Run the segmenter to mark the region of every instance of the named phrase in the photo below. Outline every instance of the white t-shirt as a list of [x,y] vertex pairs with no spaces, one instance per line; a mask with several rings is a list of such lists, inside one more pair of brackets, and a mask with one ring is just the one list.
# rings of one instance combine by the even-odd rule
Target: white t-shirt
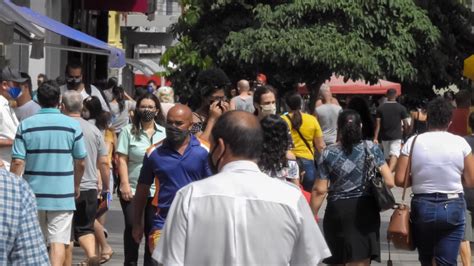
[[[10,106],[8,100],[4,97],[0,95],[0,139],[9,139],[14,140],[19,122],[13,110]],[[6,147],[0,147],[0,160],[2,160],[7,170],[11,169],[10,168],[11,157],[12,151],[12,146]]]
[[111,102],[110,105],[111,112],[112,116],[112,126],[115,130],[116,133],[120,133],[123,127],[124,127],[129,124],[130,117],[129,112],[135,110],[136,102],[134,101],[127,100],[125,101],[124,102],[124,108],[121,113],[120,111],[119,104],[115,102]]
[[20,122],[29,117],[35,114],[41,109],[40,105],[32,100],[31,100],[26,103],[25,104],[14,109],[17,118]]
[[153,258],[163,265],[316,265],[324,258],[330,256],[330,251],[310,209],[299,188],[263,174],[255,163],[248,161],[235,161],[225,165],[219,174],[190,184],[178,191],[170,209],[158,245],[153,254]]
[[[463,188],[461,178],[464,168],[464,158],[471,153],[471,148],[464,138],[444,131],[437,131],[435,132],[427,132],[419,135],[415,142],[413,150],[411,171],[412,177],[412,190],[414,194],[425,193],[463,193]],[[411,137],[403,147],[401,153],[403,155],[408,156],[414,137]]]
[[[103,111],[110,112],[110,109],[107,104],[105,100],[100,92],[98,88],[91,84],[91,93],[90,95],[87,93],[85,88],[80,92],[81,96],[82,96],[83,100],[90,96],[95,96],[100,100]],[[66,85],[64,85],[60,87],[61,94],[68,90]]]

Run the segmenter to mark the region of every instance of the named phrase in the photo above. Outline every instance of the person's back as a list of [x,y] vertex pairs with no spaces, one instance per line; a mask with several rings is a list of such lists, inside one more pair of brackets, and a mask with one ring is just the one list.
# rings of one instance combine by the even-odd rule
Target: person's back
[[310,151],[298,132],[292,125],[288,115],[283,115],[282,117],[287,123],[290,130],[291,134],[294,144],[294,148],[292,151],[296,157],[300,157],[312,160],[314,159],[313,153],[314,155],[313,139],[316,137],[324,137],[317,119],[313,116],[305,113],[301,113],[302,121],[299,131],[308,144],[311,146],[312,150]]
[[[313,260],[305,261],[298,261],[308,257],[303,247],[298,245],[302,238],[316,238],[321,237],[321,232],[314,227],[301,226],[310,221],[303,220],[312,217],[306,201],[297,187],[272,178],[260,172],[255,164],[243,161],[227,164],[220,174],[191,184],[177,192],[183,196],[178,199],[190,202],[185,210],[189,232],[185,243],[181,243],[186,247],[185,265],[261,265],[263,261],[268,265],[300,264],[315,265],[323,257],[329,254],[327,247],[320,242],[313,240],[313,246],[320,252],[309,255]],[[174,223],[181,223],[186,221],[173,220],[169,215],[167,222]],[[209,235],[209,232],[221,232],[223,233]],[[165,261],[173,262],[172,258],[165,258]],[[220,247],[220,252],[215,252],[215,247]],[[198,231],[192,228],[201,228]]]
[[35,198],[31,189],[25,180],[10,173],[4,169],[0,169],[0,222],[1,226],[0,233],[0,265],[49,265],[49,261],[43,237],[39,226]]
[[406,119],[408,115],[405,107],[395,101],[388,101],[380,106],[377,110],[377,118],[381,118],[380,136],[382,140],[386,141],[402,139],[402,120]]
[[79,145],[75,145],[77,141],[82,139],[82,131],[78,122],[60,113],[58,108],[43,108],[35,115],[22,121],[19,126],[14,144],[12,157],[25,160],[25,171],[24,176],[28,181],[33,190],[36,194],[39,210],[75,210],[74,195],[73,164],[73,153],[78,159],[85,157],[85,154],[77,154]]
[[242,96],[240,95],[233,98],[232,101],[234,101],[235,105],[235,110],[239,110],[248,112],[253,113],[255,110],[255,108],[253,104],[253,97],[249,95],[247,96]]
[[335,143],[337,139],[337,120],[338,116],[342,109],[340,106],[333,104],[326,103],[316,108],[316,112],[318,120],[323,132],[323,137],[326,145],[329,145]]
[[97,163],[98,157],[102,156],[107,155],[107,150],[104,143],[103,136],[99,129],[93,124],[79,117],[75,117],[75,120],[78,121],[83,132],[85,146],[87,153],[86,162],[86,166],[84,174],[82,178],[80,187],[81,191],[88,190],[92,190],[97,189]]

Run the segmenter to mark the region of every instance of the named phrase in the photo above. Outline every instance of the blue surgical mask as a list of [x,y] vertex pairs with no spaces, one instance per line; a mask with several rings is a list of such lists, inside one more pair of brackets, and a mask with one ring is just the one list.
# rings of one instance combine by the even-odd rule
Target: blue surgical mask
[[17,87],[11,87],[8,91],[9,95],[14,99],[17,99],[22,93],[22,92],[21,88]]

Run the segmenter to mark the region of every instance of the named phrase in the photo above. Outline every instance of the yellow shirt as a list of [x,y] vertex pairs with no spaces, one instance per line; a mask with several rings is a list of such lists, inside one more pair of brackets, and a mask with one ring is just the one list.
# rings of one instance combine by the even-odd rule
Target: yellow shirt
[[299,130],[302,135],[310,146],[312,150],[311,153],[307,146],[301,138],[297,131],[292,128],[291,122],[286,115],[281,116],[287,123],[290,130],[294,145],[292,151],[296,157],[300,157],[305,159],[312,160],[314,159],[314,143],[313,141],[315,137],[322,137],[323,135],[321,128],[317,120],[314,116],[308,114],[302,113],[302,124]]

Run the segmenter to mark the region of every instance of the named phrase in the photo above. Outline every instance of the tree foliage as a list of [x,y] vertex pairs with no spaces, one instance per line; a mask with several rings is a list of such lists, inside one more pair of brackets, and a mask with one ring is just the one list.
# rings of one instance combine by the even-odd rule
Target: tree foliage
[[432,23],[439,29],[440,33],[439,45],[432,47],[432,49],[425,49],[418,51],[417,55],[412,60],[412,64],[416,66],[419,71],[417,75],[416,80],[402,83],[403,87],[409,92],[415,94],[432,94],[432,85],[441,88],[454,84],[461,88],[465,88],[467,84],[462,76],[465,59],[474,53],[474,36],[472,33],[472,14],[470,10],[463,5],[457,0],[415,0],[417,5],[427,11],[427,13]]
[[334,73],[355,79],[361,78],[373,82],[380,78],[393,77],[401,81],[415,81],[420,71],[417,57],[438,44],[439,32],[432,24],[426,13],[411,0],[292,0],[255,1],[249,0],[186,0],[182,2],[186,10],[173,29],[181,44],[168,50],[163,61],[166,65],[169,60],[178,66],[170,71],[170,77],[178,91],[190,93],[194,87],[196,73],[201,69],[216,65],[224,69],[233,81],[242,78],[253,78],[257,72],[263,72],[269,77],[271,83],[284,90],[289,88],[294,83],[303,81],[317,86]]

